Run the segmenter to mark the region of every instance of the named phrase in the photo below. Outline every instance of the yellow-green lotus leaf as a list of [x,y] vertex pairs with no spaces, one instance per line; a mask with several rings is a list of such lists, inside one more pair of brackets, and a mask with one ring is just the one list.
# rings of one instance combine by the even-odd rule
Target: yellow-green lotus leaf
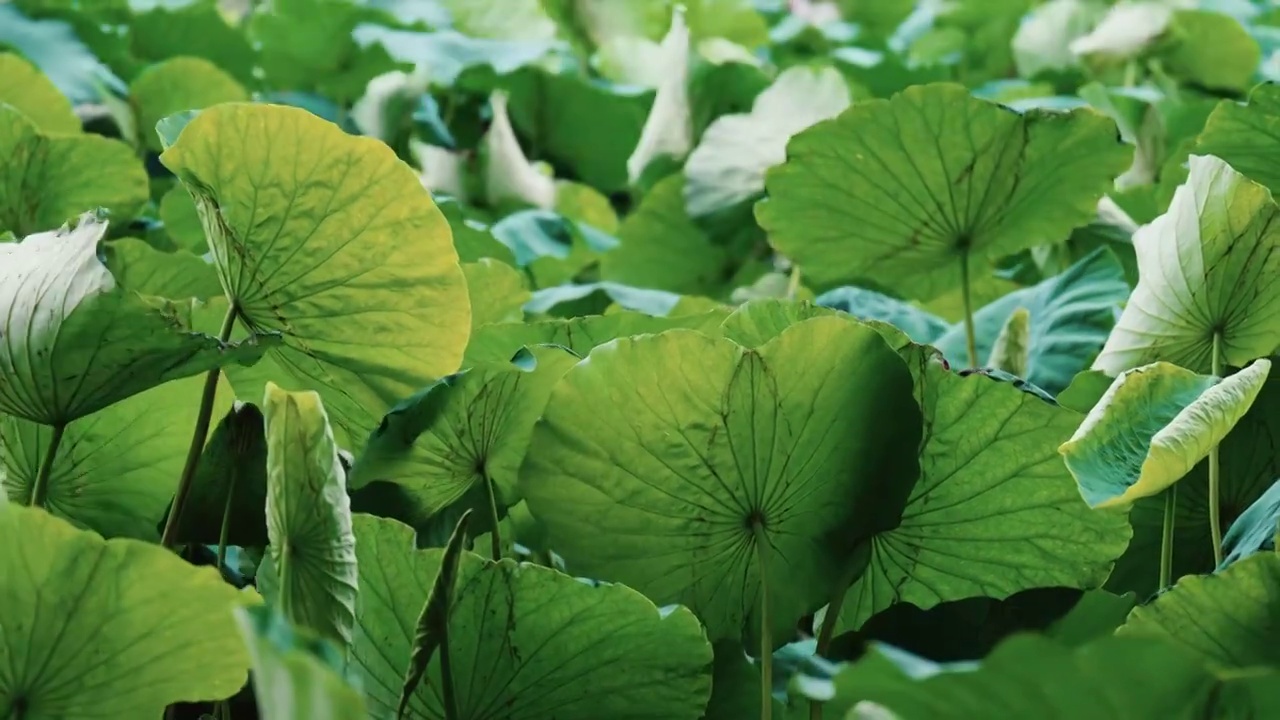
[[1223,440],[1250,407],[1266,381],[1272,363],[1260,359],[1238,373],[1224,378],[1201,375],[1170,363],[1158,362],[1122,373],[1092,409],[1071,438],[1059,448],[1067,466],[1076,479],[1084,499],[1093,507],[1119,506],[1156,494],[1178,481]]
[[0,53],[0,103],[11,105],[24,114],[44,133],[81,133],[81,122],[73,110],[70,101],[55,85],[34,66],[18,55],[11,53]]
[[143,165],[127,143],[94,134],[44,134],[33,120],[20,111],[0,102],[0,156],[5,160],[0,172],[0,233],[11,231],[18,237],[54,229],[76,216],[100,208],[106,209],[113,221],[124,221],[135,215],[149,199],[149,181]]
[[268,380],[288,389],[319,392],[340,445],[366,437],[396,401],[458,369],[472,324],[466,285],[447,221],[410,168],[379,140],[348,135],[337,126],[300,109],[275,105],[226,103],[199,112],[160,158],[185,184],[195,200],[222,284],[242,324],[253,331],[276,330],[284,334],[284,344],[252,371],[229,374],[240,397],[258,398]]

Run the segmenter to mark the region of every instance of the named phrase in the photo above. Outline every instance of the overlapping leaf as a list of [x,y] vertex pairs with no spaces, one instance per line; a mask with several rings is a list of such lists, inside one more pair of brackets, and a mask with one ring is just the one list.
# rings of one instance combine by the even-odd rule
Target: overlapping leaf
[[788,162],[769,173],[766,183],[770,199],[758,207],[757,216],[777,249],[799,263],[812,283],[822,286],[872,279],[918,299],[927,299],[962,283],[962,262],[977,267],[984,259],[1006,255],[1041,243],[1058,241],[1093,217],[1098,199],[1130,162],[1131,150],[1118,141],[1113,122],[1086,108],[1063,112],[1036,110],[1021,113],[974,98],[961,86],[944,83],[911,87],[890,99],[859,102],[836,118],[802,132],[788,145]]
[[231,103],[208,109],[191,121],[161,158],[185,183],[195,199],[222,282],[241,322],[253,331],[274,330],[284,334],[284,344],[251,372],[229,374],[240,395],[257,398],[266,380],[320,392],[340,443],[367,436],[391,404],[457,368],[471,327],[466,285],[450,240],[449,226],[410,168],[399,161],[387,146],[370,138],[356,138],[300,109]]

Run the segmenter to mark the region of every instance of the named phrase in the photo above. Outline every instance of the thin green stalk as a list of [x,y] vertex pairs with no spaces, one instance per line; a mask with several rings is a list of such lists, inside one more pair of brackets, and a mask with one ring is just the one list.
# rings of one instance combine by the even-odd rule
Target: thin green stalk
[[1164,509],[1159,576],[1159,589],[1163,590],[1172,584],[1172,572],[1173,542],[1175,526],[1177,495],[1177,484],[1168,487],[1164,493]]
[[[825,658],[829,657],[829,651],[839,614],[851,583],[841,583],[840,587],[832,597],[829,603],[817,636],[815,653],[819,657]],[[824,702],[817,700],[810,700],[810,720],[822,720]]]
[[772,720],[772,684],[773,646],[771,633],[767,576],[767,543],[762,525],[758,520],[751,524],[760,571],[761,622],[760,627],[761,705],[760,716],[761,720]]
[[[1220,462],[1218,445],[1214,445],[1208,456],[1210,526],[1215,562],[1215,566],[1221,565],[1223,559],[1220,502]],[[1215,331],[1212,342],[1211,371],[1214,376],[1222,378],[1223,370],[1223,363],[1221,355],[1221,344],[1222,336],[1220,331]]]
[[978,367],[976,333],[973,317],[973,313],[970,282],[968,250],[961,253],[960,260],[962,279],[962,294],[964,317],[964,324],[966,336],[966,345],[970,367]]
[[31,491],[30,506],[44,508],[47,496],[49,482],[58,450],[65,432],[66,424],[62,423],[52,426],[52,435],[44,457],[38,469],[36,478]]
[[493,481],[485,472],[484,481],[487,492],[492,525],[491,540],[491,550],[494,562],[501,560],[503,555],[496,496],[496,489]]
[[455,694],[454,680],[451,668],[450,650],[447,626],[444,626],[438,651],[440,662],[441,678],[445,720],[457,720],[459,716]]
[[[175,545],[178,523],[189,494],[194,476],[207,439],[220,373],[220,368],[215,368],[207,374],[191,442],[186,460],[162,535],[161,543],[164,547],[171,548]],[[228,309],[219,334],[219,340],[224,343],[229,341],[238,315],[238,306],[233,302]]]
[[219,536],[219,542],[217,552],[217,565],[220,572],[225,563],[226,551],[233,506],[233,500],[239,473],[239,463],[233,462],[229,469],[230,476]]

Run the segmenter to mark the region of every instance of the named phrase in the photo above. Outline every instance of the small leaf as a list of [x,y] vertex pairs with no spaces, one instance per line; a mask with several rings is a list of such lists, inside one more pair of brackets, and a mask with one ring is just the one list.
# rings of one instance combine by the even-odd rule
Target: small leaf
[[242,636],[245,640],[253,659],[252,679],[260,715],[265,720],[352,720],[369,717],[360,693],[346,681],[342,674],[344,660],[335,647],[304,629],[290,625],[277,611],[265,605],[236,609],[236,615]]
[[[471,512],[468,508],[461,516],[444,550],[439,569],[418,619],[412,650],[397,708],[397,718],[404,717],[413,694],[426,672],[434,653],[443,646],[443,651],[448,652],[448,632],[450,608],[453,602],[458,578],[458,570]],[[452,689],[441,689],[446,699],[452,695]],[[455,678],[445,678],[443,682],[453,682]]]
[[160,137],[155,130],[157,123],[177,112],[202,109],[219,103],[245,101],[249,99],[247,91],[233,78],[208,60],[192,57],[177,57],[147,67],[131,82],[129,94],[131,102],[137,114],[137,122],[145,146],[156,153],[163,149]]
[[19,237],[53,229],[83,213],[105,207],[112,221],[124,222],[137,214],[149,198],[147,173],[129,144],[94,134],[45,134],[27,117],[16,109],[0,104],[0,155],[8,160],[0,173],[0,232],[10,231]]
[[1223,539],[1224,560],[1220,568],[1225,568],[1251,555],[1266,551],[1275,551],[1277,547],[1277,538],[1280,533],[1280,480],[1278,480],[1233,522]]
[[70,102],[54,84],[34,66],[18,55],[6,52],[0,54],[0,77],[4,77],[4,84],[0,88],[0,103],[10,105],[28,117],[40,131],[48,133],[64,133],[77,134],[81,132],[81,122],[73,110]]
[[266,510],[270,566],[279,593],[278,604],[290,621],[333,641],[344,649],[350,646],[357,590],[357,571],[354,535],[345,475],[322,402],[316,392],[287,392],[268,382],[263,405],[267,443],[267,489]]
[[1026,377],[1030,350],[1030,313],[1025,307],[1017,307],[1008,318],[993,343],[990,355],[986,363],[988,367],[1004,371],[1018,377]]
[[1259,359],[1243,370],[1224,379],[1201,375],[1163,361],[1122,373],[1092,409],[1070,439],[1059,450],[1080,487],[1081,494],[1091,507],[1125,506],[1140,498],[1156,495],[1184,477],[1210,450],[1221,442],[1251,406],[1266,381],[1272,363]]

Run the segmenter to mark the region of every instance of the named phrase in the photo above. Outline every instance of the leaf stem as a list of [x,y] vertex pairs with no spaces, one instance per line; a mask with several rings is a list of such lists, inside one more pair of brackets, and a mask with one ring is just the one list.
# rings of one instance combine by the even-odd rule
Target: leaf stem
[[1167,488],[1164,493],[1164,508],[1158,590],[1162,590],[1172,585],[1172,574],[1173,542],[1176,516],[1177,492],[1177,487],[1176,483]]
[[229,478],[227,494],[219,535],[219,542],[217,550],[217,565],[220,573],[224,565],[228,542],[230,522],[232,514],[234,494],[239,474],[239,463],[234,461],[229,469]]
[[44,457],[38,469],[36,478],[31,490],[30,501],[30,506],[44,508],[48,492],[48,487],[57,453],[65,432],[66,423],[52,425],[52,434]]
[[487,494],[492,525],[491,538],[491,552],[495,562],[501,560],[503,555],[496,496],[496,488],[493,480],[485,473],[484,478]]
[[451,665],[448,631],[446,627],[441,628],[441,640],[438,650],[440,662],[441,681],[445,720],[457,720],[459,715],[455,693],[454,682]]
[[[818,629],[815,652],[818,657],[827,658],[839,615],[848,591],[852,583],[842,583],[830,600],[821,625]],[[814,699],[810,699],[810,720],[822,720],[824,702]]]
[[974,323],[971,293],[969,265],[969,254],[967,250],[960,254],[962,300],[963,304],[964,320],[969,367],[978,367],[976,339],[976,332]]
[[[1220,502],[1220,468],[1219,447],[1216,443],[1211,449],[1208,456],[1210,531],[1212,539],[1215,567],[1220,566],[1223,560]],[[1211,371],[1214,376],[1221,378],[1223,373],[1223,363],[1221,353],[1221,347],[1222,335],[1220,330],[1215,330],[1212,341]]]
[[[190,492],[193,479],[207,439],[221,369],[216,367],[208,372],[202,394],[196,422],[186,460],[162,535],[161,543],[164,547],[171,548],[175,545],[179,519]],[[224,343],[229,342],[239,311],[237,306],[233,301],[228,309],[218,336],[219,340]]]
[[767,562],[766,539],[762,524],[758,519],[751,523],[760,571],[760,654],[761,678],[761,703],[760,716],[761,720],[772,720],[772,657],[773,647],[770,621],[768,584],[767,579]]

